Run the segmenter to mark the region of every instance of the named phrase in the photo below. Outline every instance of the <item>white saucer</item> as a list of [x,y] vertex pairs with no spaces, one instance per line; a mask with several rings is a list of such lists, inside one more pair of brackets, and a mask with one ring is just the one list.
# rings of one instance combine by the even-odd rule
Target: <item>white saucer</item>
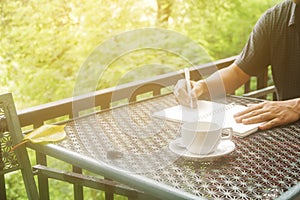
[[213,158],[223,156],[228,154],[232,152],[235,148],[235,144],[230,140],[221,140],[216,150],[213,152],[209,154],[204,155],[196,154],[189,152],[186,148],[181,145],[181,138],[178,138],[169,143],[169,149],[176,154],[184,157],[191,158],[201,158],[199,159],[206,158]]

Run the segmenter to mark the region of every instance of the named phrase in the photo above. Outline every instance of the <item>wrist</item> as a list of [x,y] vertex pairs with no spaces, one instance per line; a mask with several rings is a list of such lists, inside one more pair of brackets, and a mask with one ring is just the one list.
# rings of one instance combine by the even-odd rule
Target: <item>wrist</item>
[[207,85],[205,79],[204,79],[197,81],[195,85],[196,89],[195,91],[197,96],[197,97],[202,98],[206,98],[210,95],[207,94],[209,94]]
[[295,98],[297,99],[288,100],[288,107],[290,107],[294,112],[295,110],[296,114],[297,112],[300,119],[300,98]]
[[298,99],[295,99],[295,101],[293,109],[300,115],[300,98],[296,98]]

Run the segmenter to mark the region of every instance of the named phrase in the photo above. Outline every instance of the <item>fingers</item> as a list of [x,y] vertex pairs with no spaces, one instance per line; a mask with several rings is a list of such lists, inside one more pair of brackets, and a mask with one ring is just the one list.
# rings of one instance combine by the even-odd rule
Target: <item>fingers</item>
[[239,120],[241,121],[241,123],[245,124],[249,124],[258,123],[270,120],[274,118],[269,112],[265,112],[265,113],[254,114],[243,116],[243,119]]
[[[251,114],[249,114],[255,110],[256,110],[260,109],[264,106],[260,104],[250,104],[246,105],[248,106],[246,109],[242,111],[235,114],[234,117],[237,118],[241,118],[245,116],[246,115],[251,115]],[[256,113],[252,113],[252,116],[254,114]]]
[[194,92],[191,92],[191,102],[190,106],[193,108],[197,108],[198,104],[197,106],[197,98]]
[[252,105],[243,111],[234,115],[235,120],[239,123],[248,124],[259,123],[264,122],[264,124],[260,125],[259,129],[264,130],[269,129],[277,126],[286,124],[299,120],[299,114],[289,107],[279,102],[267,102],[269,101],[261,103],[260,104]]
[[201,80],[197,82],[193,81],[191,81],[192,87],[192,93],[193,97],[197,98],[197,97],[201,96],[203,88],[202,82],[203,84],[204,82],[204,80]]
[[274,119],[269,121],[259,126],[259,129],[262,130],[266,130],[277,126],[281,125],[280,120],[277,118]]
[[191,98],[188,93],[187,91],[186,84],[186,80],[184,79],[180,79],[182,80],[179,80],[175,86],[174,91],[175,98],[176,98],[179,104],[187,106],[190,106]]
[[179,80],[175,86],[174,91],[174,95],[177,97],[175,98],[181,99],[179,98],[187,96],[186,85],[186,81],[184,79],[180,79],[182,80]]
[[268,120],[269,113],[266,111],[262,109],[254,110],[250,109],[248,110],[247,108],[247,111],[243,111],[242,115],[241,113],[234,115],[235,120],[239,123],[245,123],[247,124],[252,123],[256,123],[260,122],[264,120]]
[[192,89],[190,94],[188,94],[187,89],[186,80],[184,79],[180,79],[175,86],[174,90],[174,94],[177,101],[180,104],[188,107],[195,108],[197,107],[197,94],[195,93],[194,86],[194,81],[191,81]]

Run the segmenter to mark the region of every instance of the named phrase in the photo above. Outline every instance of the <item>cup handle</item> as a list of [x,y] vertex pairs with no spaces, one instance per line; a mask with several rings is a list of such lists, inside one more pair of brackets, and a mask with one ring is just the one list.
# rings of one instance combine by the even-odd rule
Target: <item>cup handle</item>
[[[222,134],[221,138],[222,140],[231,139],[233,131],[233,129],[231,128],[223,128],[222,130]],[[225,131],[225,135],[224,133]]]

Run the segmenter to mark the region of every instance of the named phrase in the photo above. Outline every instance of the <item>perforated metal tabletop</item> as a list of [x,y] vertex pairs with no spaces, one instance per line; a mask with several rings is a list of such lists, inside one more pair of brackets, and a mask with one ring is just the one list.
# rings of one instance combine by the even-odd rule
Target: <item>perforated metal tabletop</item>
[[[85,157],[111,167],[121,174],[133,174],[138,176],[137,180],[145,178],[153,181],[154,187],[166,186],[174,189],[178,192],[182,191],[200,198],[215,199],[275,199],[284,194],[292,188],[299,187],[300,177],[300,122],[266,131],[260,131],[244,138],[233,137],[232,141],[237,145],[233,152],[223,156],[211,159],[194,159],[182,157],[169,150],[169,143],[180,136],[180,124],[151,117],[154,111],[160,110],[177,104],[173,95],[166,95],[105,111],[75,120],[67,124],[66,129],[68,138],[57,145],[62,149]],[[233,102],[242,104],[255,103],[255,100],[235,97],[227,97],[227,103]],[[128,178],[128,184],[136,180]],[[120,182],[127,183],[120,177]],[[95,169],[92,165],[89,169]]]

